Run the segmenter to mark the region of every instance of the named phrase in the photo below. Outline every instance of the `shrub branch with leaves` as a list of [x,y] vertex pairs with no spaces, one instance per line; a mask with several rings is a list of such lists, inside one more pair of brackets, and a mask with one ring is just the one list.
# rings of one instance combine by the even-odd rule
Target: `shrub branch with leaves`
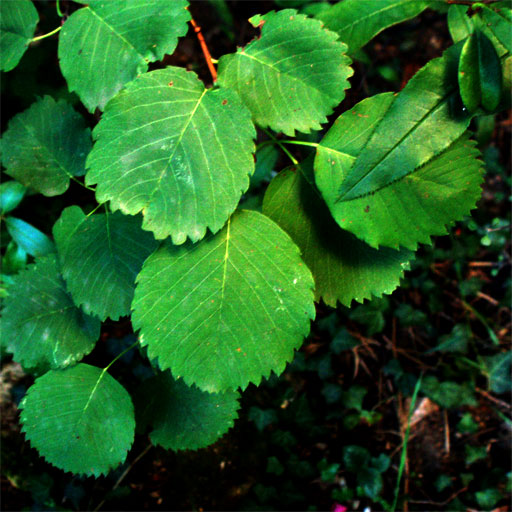
[[[58,60],[69,90],[76,93],[87,110],[100,117],[91,134],[83,118],[65,101],[45,96],[11,119],[2,141],[2,162],[6,173],[16,180],[0,185],[1,215],[11,239],[4,256],[2,344],[24,368],[39,375],[21,403],[21,420],[26,437],[47,461],[66,471],[98,477],[124,462],[138,426],[151,428],[152,442],[173,450],[204,448],[234,425],[240,392],[274,373],[279,375],[307,337],[317,301],[334,308],[391,293],[398,285],[416,250],[469,213],[480,196],[483,169],[468,127],[472,118],[509,107],[512,15],[505,1],[450,6],[447,19],[455,45],[418,71],[400,92],[373,95],[342,113],[332,124],[328,118],[343,100],[361,47],[385,28],[418,15],[424,9],[465,2],[401,0],[344,0],[309,16],[294,9],[266,12],[249,20],[261,33],[243,48],[218,59],[218,74],[186,1],[88,0],[51,33],[34,38],[39,16],[31,0],[1,2],[1,70],[13,70],[31,42],[59,32]],[[135,409],[129,392],[107,372],[122,353],[103,369],[79,362],[96,346],[102,322],[131,315],[139,337],[134,345],[151,361],[155,375],[139,387]],[[77,205],[66,207],[53,227],[53,239],[11,214],[28,190],[49,197],[65,194],[72,180],[93,191],[98,204],[87,212]],[[190,22],[199,36],[215,84],[207,88],[195,73],[172,65],[148,72],[148,65],[172,54]],[[270,146],[281,148],[292,162],[269,183],[261,208],[239,208],[258,164]],[[312,153],[300,163],[291,155],[288,145],[301,145]],[[297,136],[317,131],[316,140]]]

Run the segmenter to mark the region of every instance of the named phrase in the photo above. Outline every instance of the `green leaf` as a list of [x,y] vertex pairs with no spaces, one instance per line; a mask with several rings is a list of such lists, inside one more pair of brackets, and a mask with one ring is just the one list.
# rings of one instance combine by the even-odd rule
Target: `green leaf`
[[487,112],[492,112],[497,108],[501,96],[502,78],[501,63],[498,55],[492,43],[483,32],[477,29],[468,37],[464,45],[460,56],[458,77],[461,97],[465,105],[470,112],[474,112],[480,107]]
[[26,368],[45,367],[62,367],[75,363],[92,350],[100,334],[100,322],[86,315],[74,305],[71,296],[67,293],[64,282],[58,271],[55,255],[40,259],[13,277],[13,283],[9,288],[17,291],[6,298],[2,316],[1,332],[9,351],[14,354],[14,359]]
[[298,248],[276,224],[262,214],[243,210],[234,214],[224,229],[216,235],[208,235],[199,244],[175,246],[167,242],[147,259],[138,277],[133,304],[133,326],[141,331],[140,337],[142,345],[147,345],[150,359],[158,357],[159,366],[163,369],[170,368],[176,377],[183,377],[187,384],[195,384],[204,390],[217,392],[239,387],[243,389],[251,382],[257,384],[272,371],[280,374],[308,333],[310,321],[315,315],[312,290],[313,278],[300,258]]
[[25,251],[29,254],[36,257],[48,255],[55,252],[55,247],[52,241],[43,233],[23,220],[9,216],[4,219],[8,232],[16,243]]
[[84,475],[97,477],[108,472],[124,461],[134,439],[135,424],[133,404],[127,391],[112,376],[98,368],[83,363],[63,371],[50,371],[35,381],[20,404],[22,429],[30,443],[50,463],[62,470]]
[[172,377],[171,372],[166,371],[144,382],[139,392],[140,399],[145,405],[140,412],[141,422],[152,425],[153,429],[150,434],[151,442],[167,449],[178,450],[194,450],[206,447],[214,442],[223,435],[232,427],[237,416],[239,394],[231,390],[224,393],[209,393],[201,390],[195,386],[188,387],[182,379],[176,380]]
[[0,215],[3,215],[15,209],[19,204],[25,195],[26,189],[23,185],[16,181],[7,181],[0,184]]
[[25,52],[34,35],[36,26],[39,20],[39,16],[37,11],[32,2],[28,0],[22,0],[10,1],[9,0],[0,2],[0,69],[3,71],[9,71],[16,67],[16,66]]
[[501,492],[498,488],[489,488],[482,491],[475,492],[475,497],[478,504],[484,510],[489,510],[493,508],[503,496]]
[[187,0],[152,0],[148,1],[134,0],[78,0],[89,5],[72,14],[64,24],[59,37],[58,53],[62,72],[67,82],[70,91],[75,91],[89,111],[93,111],[97,107],[103,110],[107,102],[127,83],[148,70],[148,63],[162,60],[165,54],[172,54],[180,37],[185,35],[188,28],[187,23],[190,18]]
[[55,196],[63,193],[68,189],[71,176],[82,176],[85,172],[85,159],[91,148],[90,129],[86,127],[83,118],[67,103],[63,100],[56,101],[48,95],[36,102],[28,109],[12,118],[2,140],[2,163],[6,168],[6,172],[27,187],[31,187],[47,196]]
[[498,394],[510,392],[512,389],[512,380],[511,376],[512,366],[512,352],[509,351],[484,358],[487,367],[489,383],[488,384],[490,390]]
[[75,303],[83,308],[86,313],[98,316],[102,321],[109,317],[114,320],[129,315],[135,284],[135,279],[142,267],[143,262],[156,247],[156,242],[151,234],[140,229],[141,219],[137,217],[128,217],[118,212],[114,213],[98,214],[87,217],[77,205],[64,210],[54,227],[54,235],[58,251],[62,274]]
[[134,215],[142,211],[144,218],[142,229],[153,231],[156,238],[161,239],[171,235],[174,244],[182,244],[188,237],[197,242],[205,235],[207,226],[213,232],[219,231],[236,207],[243,191],[248,190],[249,176],[255,170],[253,158],[255,131],[248,112],[232,90],[220,88],[207,90],[195,74],[180,68],[169,67],[148,73],[131,83],[108,104],[101,120],[93,132],[96,142],[87,160],[88,172],[86,178],[87,184],[97,184],[96,196],[99,202],[111,200],[111,209]]
[[503,47],[510,53],[512,53],[512,10],[509,8],[503,7],[499,9],[492,9],[486,6],[481,6],[478,14],[481,18],[483,22],[483,26],[492,33]]
[[479,446],[465,445],[465,450],[466,454],[465,461],[468,466],[479,460],[485,459],[487,456],[487,446]]
[[427,351],[426,353],[439,352],[459,352],[466,353],[468,343],[471,338],[471,330],[466,324],[457,324],[449,334],[440,337],[438,345],[432,349]]
[[280,155],[280,153],[276,145],[268,145],[262,147],[256,151],[255,157],[256,161],[254,174],[250,178],[251,187],[259,187],[262,183],[270,181],[276,164]]
[[337,223],[375,248],[381,245],[396,248],[400,246],[415,250],[419,242],[430,243],[430,236],[446,233],[446,225],[462,218],[475,204],[481,193],[481,162],[476,158],[479,154],[465,132],[471,117],[457,107],[458,89],[456,77],[457,60],[455,47],[441,58],[433,60],[415,75],[398,95],[384,93],[364,100],[340,116],[318,145],[315,161],[315,181]]
[[7,245],[5,253],[2,258],[2,273],[9,274],[13,274],[26,267],[27,260],[27,255],[26,251],[21,248],[16,242],[12,241]]
[[381,473],[375,468],[368,467],[364,467],[359,469],[357,476],[357,480],[358,484],[363,488],[364,494],[368,497],[372,499],[376,499],[378,497],[382,490],[383,485]]
[[343,99],[349,86],[348,79],[353,73],[350,59],[345,56],[346,46],[337,40],[337,35],[322,28],[321,22],[309,18],[290,9],[277,12],[272,11],[262,16],[255,16],[249,20],[254,26],[261,28],[261,36],[233,54],[223,56],[219,61],[218,83],[235,89],[251,112],[256,123],[262,127],[293,136],[296,130],[306,133],[321,129],[321,123],[326,123],[327,117]]
[[317,17],[325,23],[326,28],[338,33],[343,42],[347,44],[349,53],[352,54],[364,45],[383,30],[391,26],[416,16],[426,9],[431,2],[419,0],[344,0],[335,4],[327,10],[320,13]]
[[450,34],[454,43],[457,43],[465,39],[473,32],[474,28],[473,22],[467,14],[469,6],[465,5],[451,5],[449,8],[447,18],[448,26]]
[[371,458],[370,454],[367,449],[361,446],[355,445],[351,445],[343,447],[343,463],[346,469],[356,473],[369,466]]
[[310,166],[308,161],[297,168],[293,167],[278,174],[271,183],[266,192],[263,205],[263,213],[267,215],[288,233],[301,250],[304,260],[315,278],[315,298],[318,302],[321,298],[328,305],[336,307],[337,300],[348,307],[354,299],[359,302],[386,293],[390,293],[397,287],[412,255],[408,250],[397,251],[386,248],[379,250],[374,249],[337,225],[318,192],[308,182],[303,174],[304,170],[308,174]]
[[475,407],[478,403],[470,387],[466,384],[460,384],[450,381],[439,382],[434,376],[428,376],[423,379],[422,386],[422,392],[428,397],[444,408],[452,408],[467,405]]

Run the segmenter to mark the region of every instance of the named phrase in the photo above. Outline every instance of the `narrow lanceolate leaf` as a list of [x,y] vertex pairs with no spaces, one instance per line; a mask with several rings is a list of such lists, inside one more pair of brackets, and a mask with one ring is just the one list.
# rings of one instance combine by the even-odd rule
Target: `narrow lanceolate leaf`
[[167,243],[149,257],[137,279],[132,318],[134,327],[141,330],[141,343],[148,346],[149,358],[157,358],[161,369],[170,368],[175,377],[183,377],[187,384],[195,384],[205,391],[216,392],[245,387],[251,382],[257,384],[272,371],[280,374],[308,333],[310,321],[315,315],[313,299],[313,277],[299,256],[299,250],[286,233],[271,220],[257,212],[243,210],[234,214],[224,229],[216,235],[209,235],[198,244],[177,246]]
[[26,192],[26,188],[20,183],[16,181],[12,180],[10,181],[6,181],[0,184],[0,215],[3,215],[11,211],[17,207],[23,198]]
[[16,66],[25,52],[34,34],[39,18],[37,11],[32,2],[28,0],[9,0],[0,2],[0,69],[3,71],[9,71],[16,67]]
[[85,125],[83,118],[64,100],[55,101],[48,95],[33,104],[30,108],[14,117],[10,122],[2,140],[2,161],[7,173],[27,187],[31,187],[47,196],[53,196],[64,193],[68,189],[71,176],[82,176],[85,172],[85,159],[92,146],[90,131]]
[[153,231],[157,240],[170,236],[175,244],[182,244],[188,237],[195,242],[205,235],[207,227],[214,232],[219,230],[236,207],[243,192],[249,187],[249,175],[255,171],[253,158],[255,130],[250,118],[250,114],[233,91],[228,89],[206,89],[195,74],[180,68],[170,67],[151,72],[134,81],[108,104],[102,119],[94,130],[96,142],[87,162],[89,170],[85,180],[90,184],[97,184],[97,199],[101,202],[110,200],[112,209],[133,215],[142,211],[144,217],[142,228]]
[[374,249],[337,225],[319,194],[303,175],[307,161],[298,168],[291,168],[280,173],[274,178],[266,192],[263,205],[263,213],[267,215],[283,228],[292,238],[302,251],[303,259],[312,273],[315,281],[315,297],[318,302],[321,298],[327,305],[336,307],[337,301],[348,307],[354,299],[359,302],[386,293],[391,293],[398,285],[412,255],[408,250],[397,251],[390,248]]
[[470,112],[474,112],[480,107],[487,112],[493,112],[500,102],[502,82],[501,62],[492,43],[482,31],[476,29],[468,38],[464,45],[460,56],[458,77],[461,97],[465,105]]
[[58,271],[55,255],[40,259],[13,277],[12,293],[5,299],[5,306],[2,313],[1,336],[5,340],[9,352],[13,352],[15,360],[27,368],[52,368],[65,367],[78,361],[92,350],[99,336],[100,322],[86,315],[74,305],[71,296],[67,293],[64,282]]
[[134,408],[128,392],[112,376],[98,368],[83,363],[62,371],[51,371],[38,378],[30,388],[20,404],[22,429],[30,443],[47,461],[60,469],[82,475],[97,477],[113,469],[125,460],[127,452],[133,443],[135,428]]
[[387,93],[378,95],[361,102],[352,109],[341,115],[319,144],[315,160],[315,181],[337,223],[375,248],[383,245],[388,247],[416,249],[418,243],[430,243],[430,236],[446,233],[446,225],[460,219],[472,209],[480,195],[481,174],[478,153],[466,136],[461,139],[472,117],[462,109],[458,96],[457,71],[457,46],[441,57],[432,61],[416,75],[398,95]]
[[189,387],[180,379],[176,381],[168,370],[144,382],[137,395],[136,402],[141,404],[141,408],[137,413],[137,425],[152,425],[152,430],[150,436],[152,442],[166,449],[179,450],[194,450],[206,447],[214,442],[229,430],[237,417],[239,393],[234,391],[227,391],[223,393],[209,393],[201,390],[193,385]]
[[337,35],[322,28],[321,22],[309,18],[290,9],[254,17],[249,20],[254,26],[261,28],[261,36],[233,54],[223,56],[219,61],[219,83],[235,89],[250,110],[257,124],[293,136],[296,130],[307,133],[321,129],[321,123],[326,123],[327,117],[343,99],[349,86],[348,79],[353,73],[350,59],[345,55],[346,46],[337,40]]
[[447,20],[450,34],[454,43],[456,43],[465,39],[472,33],[474,28],[472,19],[467,14],[469,6],[465,5],[451,5],[448,11]]
[[61,69],[71,91],[76,91],[82,101],[91,112],[97,107],[103,109],[106,103],[127,83],[146,71],[149,63],[163,59],[165,54],[172,54],[177,44],[178,38],[186,34],[190,15],[186,8],[189,3],[185,0],[79,0],[88,5],[72,14],[64,25],[60,34],[58,51]]
[[349,54],[354,53],[384,29],[418,15],[427,8],[431,1],[415,0],[343,0],[316,16],[325,23],[326,28],[339,34],[342,41],[347,44]]
[[135,284],[135,279],[142,267],[143,262],[156,247],[156,242],[152,234],[141,230],[141,218],[126,216],[118,212],[114,213],[98,214],[87,217],[77,205],[65,209],[54,227],[54,236],[56,241],[62,274],[75,303],[83,308],[86,313],[96,315],[103,321],[108,317],[114,320],[129,315]]
[[36,257],[44,256],[55,252],[55,245],[45,234],[30,224],[20,219],[10,216],[9,216],[4,219],[8,233],[12,238],[24,251],[33,256]]

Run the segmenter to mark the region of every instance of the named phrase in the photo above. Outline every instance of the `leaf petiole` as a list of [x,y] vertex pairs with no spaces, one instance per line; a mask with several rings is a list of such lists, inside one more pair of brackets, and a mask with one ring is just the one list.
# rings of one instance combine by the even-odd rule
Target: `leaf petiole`
[[49,37],[57,33],[61,30],[62,26],[60,26],[48,33],[40,36],[34,37],[30,42],[32,43]]

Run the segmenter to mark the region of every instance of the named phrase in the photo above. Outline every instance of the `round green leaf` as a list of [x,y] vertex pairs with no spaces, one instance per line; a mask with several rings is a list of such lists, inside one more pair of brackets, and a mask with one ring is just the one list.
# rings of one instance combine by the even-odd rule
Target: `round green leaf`
[[296,130],[307,133],[321,129],[321,123],[326,123],[327,117],[343,99],[349,86],[348,79],[353,73],[350,60],[345,54],[347,48],[334,33],[324,29],[321,22],[299,14],[294,10],[289,9],[250,18],[250,22],[261,29],[261,36],[233,54],[223,56],[219,61],[219,84],[229,86],[238,92],[242,100],[250,110],[257,124],[293,136]]
[[492,43],[482,31],[476,29],[467,39],[461,52],[459,64],[459,82],[460,92],[463,102],[470,112],[474,112],[480,107],[490,113],[498,107],[501,95],[502,79],[501,62]]
[[9,216],[4,219],[8,232],[15,242],[27,253],[35,257],[44,256],[55,252],[55,247],[53,243],[46,235],[36,228],[21,219]]
[[10,289],[16,291],[5,298],[1,327],[1,337],[5,340],[8,351],[14,354],[14,359],[26,368],[47,367],[55,368],[68,366],[78,361],[92,350],[100,334],[100,322],[86,315],[74,305],[71,296],[67,293],[64,282],[58,271],[55,255],[40,259],[13,277],[13,283]]
[[281,373],[309,331],[310,320],[315,314],[313,299],[313,278],[300,258],[298,248],[274,222],[257,212],[241,211],[234,214],[224,229],[216,235],[208,235],[199,244],[179,246],[166,243],[147,259],[138,277],[133,304],[133,326],[141,331],[141,345],[147,345],[149,358],[157,358],[161,369],[170,368],[176,377],[183,377],[187,384],[195,384],[205,391],[216,392],[245,387],[251,382],[258,384],[263,376],[269,376],[270,372]]
[[83,363],[63,371],[51,371],[38,378],[30,388],[20,404],[22,429],[32,446],[50,463],[62,470],[84,475],[97,477],[113,469],[125,460],[127,453],[133,442],[135,429],[134,408],[128,392],[112,376],[98,368]]
[[108,317],[114,320],[129,315],[135,284],[135,279],[141,268],[144,261],[156,247],[156,242],[151,234],[140,229],[141,219],[137,217],[126,216],[118,212],[114,213],[98,214],[87,217],[77,205],[64,210],[53,231],[58,251],[62,274],[75,303],[83,308],[86,313],[96,315],[103,321]]
[[353,299],[360,302],[375,296],[380,297],[384,293],[390,293],[397,287],[410,259],[414,256],[407,250],[398,251],[386,248],[378,250],[371,247],[337,225],[319,194],[303,175],[308,164],[304,163],[298,168],[291,168],[280,173],[274,178],[266,192],[263,204],[263,213],[267,215],[288,233],[301,250],[305,262],[312,273],[315,281],[315,297],[318,302],[321,298],[328,305],[336,307],[337,301],[349,307]]
[[224,393],[209,393],[201,390],[193,385],[189,387],[180,379],[176,381],[168,370],[144,382],[138,394],[139,399],[142,406],[140,412],[140,423],[152,425],[151,441],[167,449],[178,450],[190,449],[195,450],[205,447],[213,443],[232,427],[237,416],[239,394],[231,390]]
[[60,32],[58,51],[62,73],[66,79],[70,91],[75,91],[88,109],[93,112],[96,107],[103,109],[106,103],[126,84],[147,70],[149,62],[162,60],[165,54],[172,54],[180,37],[186,34],[188,28],[187,22],[190,18],[187,0],[153,0],[149,1],[133,0],[79,0],[89,5],[71,14]]
[[195,242],[205,235],[207,227],[214,232],[219,230],[236,207],[242,194],[249,186],[249,175],[255,171],[253,158],[255,130],[249,114],[235,93],[228,89],[206,89],[195,74],[181,68],[169,67],[145,74],[131,83],[107,105],[102,119],[94,130],[95,144],[87,160],[88,172],[86,178],[88,184],[97,184],[96,194],[99,202],[110,200],[112,209],[134,215],[141,211],[144,217],[142,228],[153,231],[156,239],[172,237],[173,243],[182,244],[188,237]]
[[17,115],[11,120],[2,140],[2,161],[7,173],[27,187],[31,187],[47,196],[55,196],[63,193],[68,189],[71,176],[82,176],[85,172],[85,159],[91,147],[90,129],[85,126],[83,118],[64,100],[55,101],[49,95],[37,101],[28,109]]
[[0,216],[11,211],[17,207],[25,195],[26,189],[23,185],[16,181],[7,181],[0,184]]
[[5,0],[0,3],[0,69],[3,71],[9,71],[15,68],[28,47],[29,44],[34,35],[35,29],[39,19],[38,13],[32,2],[28,0]]
[[456,59],[454,51],[448,51],[443,58],[434,60],[415,76],[399,94],[385,93],[364,100],[340,116],[318,145],[315,160],[315,181],[335,220],[343,228],[353,233],[371,246],[377,248],[381,245],[397,249],[401,246],[410,249],[416,249],[418,243],[430,243],[430,236],[446,234],[446,225],[462,218],[473,208],[481,193],[481,164],[478,158],[479,153],[464,133],[471,117],[457,107]]

